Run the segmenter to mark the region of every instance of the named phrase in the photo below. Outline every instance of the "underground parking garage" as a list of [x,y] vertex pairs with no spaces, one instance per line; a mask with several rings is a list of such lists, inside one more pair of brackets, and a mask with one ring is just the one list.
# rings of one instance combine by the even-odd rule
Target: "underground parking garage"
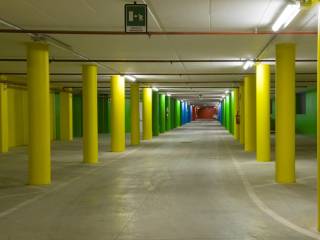
[[259,1],[181,0],[101,1],[97,0],[77,1],[52,1],[15,0],[0,2],[0,239],[115,239],[119,240],[270,239],[320,239],[319,162],[318,126],[319,56],[319,3],[315,0],[267,0]]

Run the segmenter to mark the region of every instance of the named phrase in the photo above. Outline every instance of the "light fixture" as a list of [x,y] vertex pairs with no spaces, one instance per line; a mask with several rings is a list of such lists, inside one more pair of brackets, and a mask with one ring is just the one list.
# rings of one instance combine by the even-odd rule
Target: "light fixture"
[[273,25],[272,28],[273,31],[276,32],[280,30],[282,28],[286,28],[298,14],[299,13],[301,9],[300,3],[298,0],[295,4],[291,4],[287,5],[283,12],[281,14]]
[[225,94],[228,94],[229,92],[229,90],[227,90],[226,89]]
[[160,90],[158,88],[154,87],[152,87],[152,90],[158,92]]
[[254,63],[254,61],[250,60],[246,60],[243,66],[243,69],[246,70],[252,67],[253,67]]
[[170,97],[171,95],[172,94],[168,93],[165,95]]
[[136,80],[136,77],[135,77],[131,75],[125,75],[124,77],[129,80],[133,82],[137,81]]

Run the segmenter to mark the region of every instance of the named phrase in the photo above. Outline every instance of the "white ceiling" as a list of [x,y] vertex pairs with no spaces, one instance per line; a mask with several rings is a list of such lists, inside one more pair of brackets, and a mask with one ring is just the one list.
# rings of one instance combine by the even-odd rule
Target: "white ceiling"
[[[154,35],[150,36],[126,35],[72,35],[52,34],[50,36],[72,47],[73,50],[91,59],[140,60],[150,59],[155,60],[209,60],[216,59],[235,60],[251,58],[255,58],[271,39],[273,35]],[[136,2],[148,4],[149,10],[148,25],[150,31],[207,32],[253,32],[270,31],[272,24],[289,1],[286,0],[142,0]],[[24,29],[108,31],[124,31],[124,4],[134,2],[122,0],[11,0],[0,2],[1,19]],[[201,63],[102,63],[103,67],[99,66],[99,72],[107,74],[118,73],[137,73],[139,81],[154,86],[158,86],[163,92],[178,93],[177,88],[169,88],[181,86],[189,91],[191,96],[208,90],[236,87],[246,74],[254,70],[243,71],[241,63]],[[261,55],[260,59],[275,59],[275,44],[282,42],[294,42],[297,46],[297,59],[316,59],[316,35],[282,35],[276,37]],[[25,34],[16,34],[0,33],[0,58],[26,58],[25,43],[30,41],[30,37]],[[50,63],[50,73],[75,73],[71,76],[60,75],[51,77],[52,82],[56,81],[55,86],[81,86],[81,63]],[[315,9],[304,9],[286,31],[317,31],[317,18]],[[26,73],[26,62],[0,62],[0,73]],[[56,59],[78,59],[72,52],[50,45],[50,57]],[[316,75],[310,74],[306,75],[297,74],[297,86],[315,86]],[[297,63],[297,73],[316,73],[316,63]],[[108,81],[108,77],[99,76],[99,81],[105,86]],[[10,75],[9,79],[23,82],[24,78]],[[193,72],[193,76],[163,75],[156,74],[185,74]],[[224,73],[224,75],[196,75],[204,73]],[[0,23],[0,28],[11,28]],[[195,87],[189,90],[185,87]],[[200,88],[204,86],[208,89]]]

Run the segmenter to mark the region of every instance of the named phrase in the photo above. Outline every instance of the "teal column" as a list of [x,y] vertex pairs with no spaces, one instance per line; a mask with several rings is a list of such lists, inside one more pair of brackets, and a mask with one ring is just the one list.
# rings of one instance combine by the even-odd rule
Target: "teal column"
[[158,92],[154,91],[153,90],[152,97],[152,128],[153,136],[158,136],[159,134],[159,100],[159,96]]
[[159,115],[160,133],[164,133],[166,130],[166,96],[164,94],[160,94],[159,97],[160,104]]
[[176,99],[175,102],[175,126],[177,127],[181,126],[181,103],[180,101]]
[[171,116],[171,98],[168,96],[166,96],[165,112],[166,126],[166,131],[168,131],[172,129],[171,122],[172,117]]

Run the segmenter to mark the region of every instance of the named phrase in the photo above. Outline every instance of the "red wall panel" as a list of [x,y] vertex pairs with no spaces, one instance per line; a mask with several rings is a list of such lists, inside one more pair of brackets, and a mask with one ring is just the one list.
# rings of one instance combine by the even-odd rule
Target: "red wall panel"
[[214,107],[200,107],[197,112],[197,118],[200,119],[213,119],[217,112],[216,108]]

